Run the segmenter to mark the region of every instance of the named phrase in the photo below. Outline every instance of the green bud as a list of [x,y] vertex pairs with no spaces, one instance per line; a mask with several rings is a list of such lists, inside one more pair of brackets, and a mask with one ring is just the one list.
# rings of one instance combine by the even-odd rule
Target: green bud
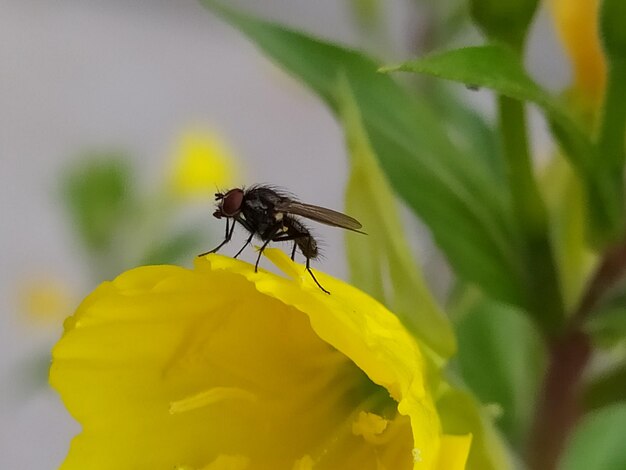
[[521,48],[525,39],[528,27],[532,19],[539,0],[470,0],[470,9],[473,20],[484,32],[490,39],[500,41],[508,44],[517,49]]
[[603,46],[607,57],[614,60],[617,59],[622,61],[626,61],[626,0],[604,0],[601,5],[600,18],[600,27]]

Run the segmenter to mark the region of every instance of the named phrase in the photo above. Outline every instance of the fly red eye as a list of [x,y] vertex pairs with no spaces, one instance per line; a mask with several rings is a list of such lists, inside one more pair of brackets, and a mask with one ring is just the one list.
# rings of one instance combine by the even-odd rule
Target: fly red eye
[[224,215],[228,217],[232,217],[236,215],[240,212],[243,201],[244,194],[242,189],[232,189],[225,194],[223,198],[221,206],[221,210]]

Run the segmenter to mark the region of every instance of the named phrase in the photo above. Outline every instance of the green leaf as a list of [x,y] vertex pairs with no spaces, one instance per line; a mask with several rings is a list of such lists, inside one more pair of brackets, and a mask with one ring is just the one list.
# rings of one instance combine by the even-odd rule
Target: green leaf
[[427,74],[450,80],[464,83],[469,86],[485,87],[501,94],[518,100],[532,102],[538,105],[546,115],[549,121],[566,134],[562,137],[572,141],[567,146],[576,151],[571,156],[574,166],[586,173],[591,155],[583,151],[578,145],[593,147],[586,135],[579,129],[574,121],[552,99],[547,93],[528,76],[517,54],[506,46],[493,44],[484,46],[463,48],[425,57],[398,65],[383,67],[381,72],[407,71]]
[[584,323],[584,330],[591,335],[594,345],[600,348],[599,353],[608,352],[601,356],[602,370],[588,379],[584,393],[584,402],[587,407],[593,409],[600,408],[618,401],[626,401],[626,358],[624,354],[626,343],[626,303],[624,297],[614,298],[605,308],[596,312]]
[[626,127],[626,32],[625,24],[626,12],[626,3],[622,0],[604,0],[600,7],[600,35],[607,63],[606,72],[606,82],[600,116],[597,139],[600,159],[598,164],[602,167],[601,173],[604,175],[605,187],[611,189],[616,205],[613,209],[613,213],[619,218],[613,222],[615,228],[612,239],[609,236],[609,241],[617,242],[623,237],[624,229],[624,165],[626,161],[625,131]]
[[[351,172],[346,194],[346,210],[362,222],[369,235],[347,233],[348,258],[351,275],[356,285],[369,292],[393,310],[401,320],[416,336],[441,357],[448,358],[455,352],[456,346],[451,324],[437,304],[425,283],[422,273],[411,256],[411,248],[404,236],[404,231],[393,192],[379,166],[362,124],[361,116],[348,84],[345,79],[340,82],[340,110],[350,156]],[[383,276],[388,273],[391,281],[386,290]]]
[[578,426],[569,442],[559,466],[559,470],[613,470],[626,468],[626,447],[623,442],[626,434],[626,403],[619,403],[589,414],[582,421]]
[[406,71],[427,74],[473,86],[485,87],[493,90],[502,95],[536,104],[542,110],[551,126],[554,135],[579,175],[585,183],[593,210],[590,213],[596,238],[606,239],[616,228],[621,226],[621,202],[619,193],[613,185],[608,185],[606,172],[601,168],[596,168],[599,161],[597,149],[588,136],[555,100],[529,77],[518,55],[512,50],[504,46],[495,44],[484,46],[463,48],[429,56],[398,65],[381,68],[383,72]]
[[73,220],[75,227],[88,249],[97,252],[105,251],[110,245],[114,234],[125,216],[131,194],[130,193],[131,170],[125,155],[105,153],[101,154],[89,154],[68,169],[62,180],[62,191],[65,203]]
[[428,84],[428,94],[426,98],[429,104],[436,112],[441,122],[445,123],[451,139],[461,152],[480,162],[491,175],[494,184],[503,187],[506,183],[504,164],[500,156],[499,137],[492,125],[488,123],[482,115],[462,101],[455,91],[451,89],[451,85],[438,80]]
[[592,252],[587,242],[586,233],[586,222],[588,218],[588,208],[581,183],[569,165],[562,156],[557,154],[548,164],[539,179],[539,183],[549,212],[551,239],[554,250],[566,311],[572,311],[577,305],[590,276],[597,262],[597,257]]
[[362,117],[366,134],[385,174],[397,193],[426,223],[432,231],[435,239],[458,274],[463,278],[478,284],[490,295],[508,302],[523,304],[528,300],[521,278],[521,260],[513,247],[517,236],[512,226],[508,195],[494,182],[493,175],[480,160],[468,158],[450,140],[447,131],[434,112],[385,75],[377,73],[378,64],[364,54],[312,38],[297,32],[235,12],[209,0],[202,2],[241,30],[280,65],[310,87],[337,112],[338,105],[335,89],[338,77],[343,74],[349,82]]
[[514,468],[512,459],[500,435],[493,425],[492,419],[487,412],[470,393],[461,389],[449,388],[444,391],[436,402],[436,406],[440,416],[444,433],[457,435],[472,434],[472,442],[468,459],[466,470],[506,470]]
[[466,306],[455,326],[459,345],[458,361],[462,378],[483,403],[495,404],[503,411],[498,423],[501,430],[516,447],[522,446],[530,426],[534,402],[546,361],[546,353],[540,334],[524,312],[509,306],[484,299],[478,298]]
[[585,325],[585,330],[591,334],[595,343],[607,347],[613,347],[618,343],[622,343],[626,341],[626,306],[621,306],[617,307],[612,307],[598,312],[589,319]]
[[626,402],[626,364],[623,363],[604,372],[599,376],[594,378],[587,386],[584,392],[584,400],[585,406],[589,409],[598,409],[617,402]]
[[624,28],[624,20],[626,17],[626,4],[621,0],[603,0],[600,12],[600,23],[602,44],[606,55],[610,62],[619,61],[623,61],[626,57],[626,31]]
[[202,243],[205,238],[201,230],[195,229],[189,229],[158,242],[148,250],[139,265],[164,264],[177,264],[200,252],[200,248]]

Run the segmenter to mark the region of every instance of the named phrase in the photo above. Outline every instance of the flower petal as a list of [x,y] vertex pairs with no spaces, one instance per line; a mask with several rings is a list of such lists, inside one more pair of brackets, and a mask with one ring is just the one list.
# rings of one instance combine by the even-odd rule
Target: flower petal
[[418,348],[393,314],[363,293],[320,272],[315,275],[333,293],[329,297],[316,286],[302,266],[293,263],[279,251],[267,252],[296,281],[266,272],[255,273],[250,264],[213,254],[198,260],[194,271],[172,266],[136,268],[97,288],[66,323],[65,335],[54,348],[50,382],[59,391],[70,412],[83,424],[83,433],[75,438],[62,469],[162,469],[250,468],[259,469],[410,468],[413,459],[413,468],[440,468],[441,429],[424,377],[424,365]]
[[383,306],[363,292],[337,279],[319,272],[315,273],[317,279],[332,295],[326,295],[315,285],[303,266],[293,263],[280,249],[267,249],[263,252],[275,265],[291,278],[295,278],[302,287],[300,291],[294,290],[290,281],[276,277],[260,276],[241,265],[233,265],[221,257],[207,257],[212,269],[227,269],[231,272],[238,272],[255,283],[260,291],[300,310],[309,317],[313,329],[320,337],[350,358],[374,382],[386,388],[397,403],[400,414],[410,417],[412,426],[414,448],[421,457],[415,468],[434,468],[434,463],[438,458],[440,425],[431,396],[427,393],[424,382],[425,364],[417,344],[394,315]]
[[598,28],[598,20],[599,0],[551,0],[551,5],[557,31],[571,61],[575,80],[575,86],[594,104],[598,104],[603,94],[605,83],[605,61],[599,39]]

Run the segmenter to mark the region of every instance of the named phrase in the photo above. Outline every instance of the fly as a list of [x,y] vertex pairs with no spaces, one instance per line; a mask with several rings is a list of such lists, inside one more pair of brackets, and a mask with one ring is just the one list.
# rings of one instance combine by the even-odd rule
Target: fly
[[225,239],[215,248],[198,256],[216,252],[231,240],[236,221],[249,232],[249,236],[241,249],[233,257],[237,258],[256,236],[263,241],[255,265],[256,273],[262,253],[270,242],[293,241],[291,257],[293,261],[298,248],[306,259],[306,269],[319,288],[325,293],[330,294],[316,279],[310,267],[310,260],[318,257],[318,243],[309,230],[297,217],[302,217],[328,225],[361,233],[362,224],[348,215],[326,208],[299,202],[278,189],[260,184],[247,189],[239,188],[231,189],[224,193],[216,193],[217,208],[213,214],[217,219],[226,218]]

